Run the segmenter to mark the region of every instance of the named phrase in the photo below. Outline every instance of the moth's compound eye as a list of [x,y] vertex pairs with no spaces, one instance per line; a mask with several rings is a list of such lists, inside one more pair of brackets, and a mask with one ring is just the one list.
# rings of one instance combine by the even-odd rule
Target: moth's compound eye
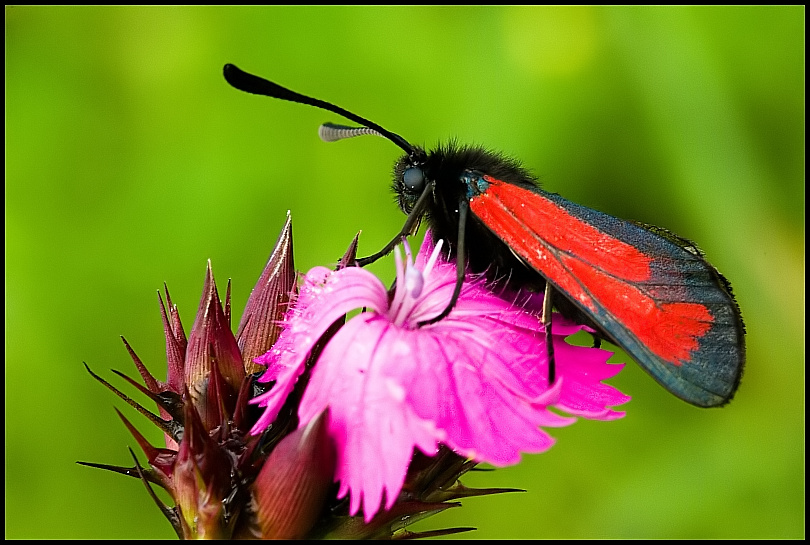
[[409,167],[403,174],[403,182],[407,190],[414,193],[421,193],[425,185],[425,177],[423,171],[418,167]]

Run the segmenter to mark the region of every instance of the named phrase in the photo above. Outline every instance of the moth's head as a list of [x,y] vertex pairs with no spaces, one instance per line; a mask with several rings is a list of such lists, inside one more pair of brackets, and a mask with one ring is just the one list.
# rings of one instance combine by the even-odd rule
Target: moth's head
[[415,146],[412,151],[402,156],[394,165],[392,189],[396,195],[399,208],[407,215],[411,212],[417,200],[422,194],[430,180],[430,175],[427,165],[428,156],[424,149]]

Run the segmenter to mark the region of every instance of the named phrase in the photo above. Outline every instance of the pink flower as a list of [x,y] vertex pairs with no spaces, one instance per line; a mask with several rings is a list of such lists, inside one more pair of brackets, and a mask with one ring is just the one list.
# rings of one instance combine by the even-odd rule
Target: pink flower
[[336,481],[340,481],[339,498],[350,493],[350,514],[356,514],[362,505],[366,522],[381,508],[390,509],[399,496],[415,446],[430,457],[441,443],[473,461],[502,466],[518,463],[522,452],[539,453],[549,449],[555,442],[542,427],[568,426],[577,419],[550,411],[551,407],[572,415],[608,421],[624,415],[610,408],[628,401],[629,397],[601,381],[617,374],[624,366],[607,364],[610,351],[567,344],[564,338],[584,328],[558,315],[552,317],[557,379],[549,389],[544,331],[539,315],[543,295],[522,296],[521,304],[491,291],[484,280],[468,275],[455,308],[444,320],[421,327],[417,324],[438,315],[449,302],[455,283],[455,264],[440,257],[441,242],[434,250],[428,234],[414,264],[406,243],[406,264],[396,251],[397,277],[393,295],[371,272],[353,266],[334,272],[319,266],[307,273],[297,301],[275,346],[254,362],[268,366],[260,382],[276,381],[271,390],[251,400],[266,409],[251,431],[258,435],[273,422],[300,375],[304,372],[312,350],[330,326],[355,309],[367,309],[350,319],[327,341],[314,366],[298,410],[301,427],[329,409],[328,431],[337,448]]

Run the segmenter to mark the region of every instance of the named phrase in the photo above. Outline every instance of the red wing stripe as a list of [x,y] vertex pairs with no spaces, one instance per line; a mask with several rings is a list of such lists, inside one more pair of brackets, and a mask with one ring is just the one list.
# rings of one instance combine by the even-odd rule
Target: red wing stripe
[[687,302],[666,302],[657,300],[642,287],[650,277],[650,264],[654,259],[632,246],[607,234],[580,220],[542,195],[488,178],[490,187],[470,200],[472,212],[530,265],[584,308],[599,322],[601,314],[608,313],[614,322],[624,327],[644,345],[664,360],[677,365],[689,360],[691,353],[699,347],[699,339],[712,327],[714,320],[706,305]]
[[500,207],[508,211],[512,215],[518,217],[527,230],[533,233],[543,233],[543,242],[561,251],[574,256],[588,256],[598,253],[600,262],[594,264],[612,276],[635,282],[648,280],[651,274],[650,265],[652,259],[633,246],[611,236],[573,216],[549,200],[527,190],[514,186],[508,186],[490,177],[484,177],[490,183],[490,187],[481,197],[492,194],[500,202]]

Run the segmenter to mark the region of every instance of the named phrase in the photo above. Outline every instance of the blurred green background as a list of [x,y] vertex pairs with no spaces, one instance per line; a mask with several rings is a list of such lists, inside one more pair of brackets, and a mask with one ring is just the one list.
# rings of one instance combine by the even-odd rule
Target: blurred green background
[[[419,527],[476,526],[475,538],[797,538],[804,537],[804,7],[678,8],[502,8],[214,7],[184,8],[6,7],[6,236],[5,535],[9,538],[166,538],[174,535],[138,481],[75,465],[78,460],[128,465],[131,438],[111,408],[117,404],[144,430],[152,428],[86,374],[82,361],[109,379],[109,367],[135,373],[118,335],[125,335],[151,370],[165,374],[165,354],[155,291],[166,281],[189,329],[201,292],[206,260],[210,258],[221,287],[232,277],[234,310],[238,317],[290,209],[293,214],[297,268],[333,263],[362,228],[361,254],[379,249],[403,223],[387,187],[398,148],[377,137],[324,145],[315,134],[321,121],[343,121],[327,112],[237,92],[224,83],[220,69],[228,62],[364,115],[415,143],[431,146],[453,137],[504,151],[521,159],[552,192],[617,216],[661,225],[698,242],[712,261],[732,282],[748,327],[748,364],[735,402],[720,410],[698,410],[670,396],[632,363],[611,382],[633,397],[623,421],[583,422],[553,432],[559,443],[547,454],[527,456],[519,466],[470,476],[467,485],[520,487],[528,492],[466,500],[464,506],[423,522]],[[373,269],[390,280],[391,259]]]

